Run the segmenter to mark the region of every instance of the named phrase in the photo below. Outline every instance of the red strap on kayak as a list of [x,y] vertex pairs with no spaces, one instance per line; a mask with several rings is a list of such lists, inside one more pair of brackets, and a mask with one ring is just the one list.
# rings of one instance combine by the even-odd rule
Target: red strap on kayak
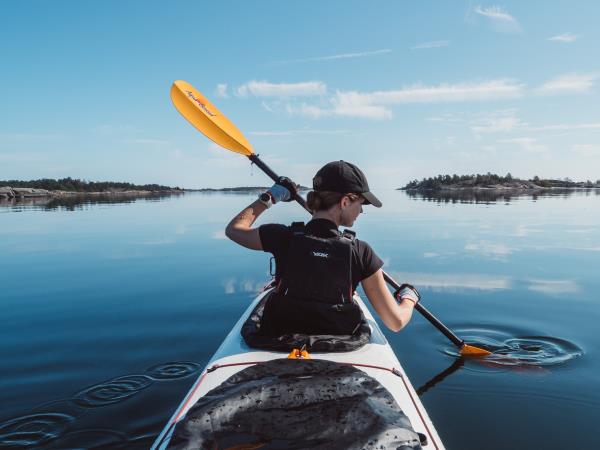
[[[404,385],[408,393],[412,403],[429,435],[436,450],[439,450],[439,447],[434,439],[425,419],[417,405],[411,390],[404,377],[398,369],[380,366],[366,364],[343,362],[338,362],[339,364],[352,365],[352,366],[369,368],[387,371],[401,378]],[[265,361],[251,361],[249,362],[243,362],[223,364],[216,364],[208,368],[198,381],[196,385],[184,404],[180,409],[178,414],[169,428],[175,425],[181,418],[184,414],[184,412],[200,386],[206,375],[222,368],[246,365],[256,365]]]

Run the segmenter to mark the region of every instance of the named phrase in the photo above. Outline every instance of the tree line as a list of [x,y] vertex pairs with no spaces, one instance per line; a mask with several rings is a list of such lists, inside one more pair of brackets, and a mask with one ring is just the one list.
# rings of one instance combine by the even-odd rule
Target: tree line
[[476,187],[506,184],[516,184],[520,182],[528,182],[540,187],[600,187],[600,179],[594,183],[588,179],[586,182],[575,182],[569,178],[557,179],[542,179],[537,175],[528,180],[522,180],[515,178],[509,172],[504,176],[500,176],[489,172],[485,174],[460,175],[454,174],[438,175],[435,177],[424,178],[420,181],[416,179],[406,184],[402,189],[422,189],[433,190],[448,186],[463,187]]
[[132,183],[107,181],[97,182],[89,181],[69,177],[60,179],[42,179],[26,181],[16,180],[10,180],[0,181],[0,186],[7,186],[21,188],[30,188],[50,190],[56,190],[76,192],[103,192],[126,191],[161,191],[180,190],[179,186],[174,188],[167,186],[156,184],[137,185]]

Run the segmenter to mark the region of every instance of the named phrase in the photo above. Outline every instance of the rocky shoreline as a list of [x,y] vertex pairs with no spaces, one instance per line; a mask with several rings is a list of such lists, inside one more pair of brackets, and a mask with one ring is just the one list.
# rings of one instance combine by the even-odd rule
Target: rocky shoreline
[[141,197],[153,195],[176,194],[181,194],[186,191],[182,189],[176,189],[155,191],[145,190],[116,190],[97,192],[65,191],[59,190],[51,190],[32,188],[3,186],[5,187],[0,187],[0,199],[16,200],[34,198],[64,198],[76,196],[118,196]]
[[563,187],[555,186],[547,187],[536,185],[532,183],[525,182],[518,185],[499,185],[477,186],[441,186],[434,188],[416,187],[418,188],[399,188],[396,190],[404,190],[408,192],[466,192],[498,192],[533,193],[540,192],[588,190],[596,189],[600,189],[600,186],[595,185],[593,186],[577,186]]

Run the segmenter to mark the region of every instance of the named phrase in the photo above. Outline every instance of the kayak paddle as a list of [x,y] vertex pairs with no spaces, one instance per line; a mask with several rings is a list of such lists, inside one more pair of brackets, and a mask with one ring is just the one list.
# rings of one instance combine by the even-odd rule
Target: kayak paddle
[[[179,80],[173,83],[170,95],[175,107],[180,113],[185,118],[197,129],[210,139],[219,145],[229,150],[246,156],[276,183],[280,177],[255,154],[252,146],[232,122],[224,115],[203,95],[187,82]],[[420,313],[452,342],[459,348],[461,356],[486,356],[492,353],[484,349],[467,344],[457,336],[419,302],[414,307]],[[395,291],[401,286],[384,271],[383,274],[386,281]],[[293,198],[307,211],[312,214],[303,197],[296,193]]]

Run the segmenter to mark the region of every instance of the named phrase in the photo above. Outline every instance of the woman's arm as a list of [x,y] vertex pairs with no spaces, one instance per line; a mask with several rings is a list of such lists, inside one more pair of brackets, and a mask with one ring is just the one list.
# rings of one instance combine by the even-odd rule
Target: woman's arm
[[[255,250],[263,250],[258,228],[252,228],[253,224],[259,216],[271,205],[280,202],[285,202],[293,200],[291,192],[297,192],[297,186],[286,177],[280,177],[277,183],[259,197],[262,200],[257,200],[251,204],[234,217],[227,226],[225,232],[226,236],[235,242],[247,248]],[[262,199],[264,195],[267,199]]]
[[258,200],[256,200],[233,218],[226,227],[225,233],[228,238],[241,245],[247,248],[255,250],[263,250],[259,234],[258,228],[252,228],[253,224],[259,216],[263,212],[267,209],[266,205]]
[[381,269],[361,281],[364,290],[367,297],[379,316],[387,327],[394,332],[398,332],[407,325],[411,318],[414,307],[413,301],[409,300],[404,300],[398,303],[388,289]]

